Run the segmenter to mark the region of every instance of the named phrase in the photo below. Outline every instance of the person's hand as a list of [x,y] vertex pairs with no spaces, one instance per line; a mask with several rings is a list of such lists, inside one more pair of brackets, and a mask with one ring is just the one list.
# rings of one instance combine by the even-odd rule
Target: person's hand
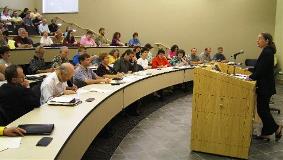
[[120,78],[121,78],[125,75],[122,73],[117,73],[117,77]]
[[106,79],[103,79],[105,83],[110,83],[111,81],[112,80],[108,78],[104,78]]
[[8,128],[5,128],[3,132],[3,135],[6,136],[25,136],[23,135],[27,132],[25,130],[18,127],[12,127]]
[[27,81],[25,78],[21,84],[24,88],[29,88],[30,87],[28,79]]
[[65,90],[64,93],[64,95],[76,94],[76,91],[72,90]]
[[247,76],[245,80],[249,81],[253,81],[252,80],[248,75],[248,78]]

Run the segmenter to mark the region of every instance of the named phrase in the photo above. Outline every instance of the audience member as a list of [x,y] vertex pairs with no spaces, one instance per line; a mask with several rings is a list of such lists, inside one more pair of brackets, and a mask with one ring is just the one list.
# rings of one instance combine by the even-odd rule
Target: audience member
[[32,20],[33,19],[34,19],[38,17],[41,17],[41,14],[38,12],[37,7],[36,9],[35,7],[33,12],[30,12]]
[[44,80],[41,85],[41,96],[40,100],[41,104],[43,104],[55,97],[57,97],[63,95],[75,94],[77,89],[77,86],[69,87],[68,88],[67,81],[71,80],[74,74],[74,67],[72,64],[68,63],[62,63],[56,70],[56,71],[47,76]]
[[11,57],[10,48],[6,46],[2,47],[0,49],[0,65],[3,65],[7,67],[10,65],[11,65],[10,58]]
[[100,28],[99,31],[99,35],[96,39],[95,41],[98,46],[108,45],[109,43],[105,36],[105,28]]
[[56,44],[62,45],[64,40],[63,34],[61,30],[60,29],[56,31],[54,36],[53,39],[53,43]]
[[85,53],[87,53],[87,48],[83,46],[80,46],[78,49],[78,51],[76,55],[74,56],[72,61],[75,66],[79,64],[79,56]]
[[76,41],[74,36],[73,33],[74,33],[73,30],[69,30],[71,31],[68,31],[67,35],[64,39],[63,41],[63,45],[69,46],[73,46],[77,45],[77,41]]
[[69,50],[68,47],[64,46],[60,48],[60,52],[59,55],[55,56],[52,61],[52,67],[55,68],[59,67],[60,66],[64,63],[70,62],[69,61],[69,57],[68,59],[69,54]]
[[147,59],[150,64],[151,64],[153,57],[153,53],[152,55],[151,51],[153,47],[152,48],[151,44],[147,43],[148,44],[145,44],[144,48],[147,48],[149,50]]
[[40,106],[38,99],[36,99],[36,96],[29,87],[29,83],[25,78],[25,76],[21,67],[14,65],[9,65],[5,70],[5,77],[7,81],[7,83],[3,84],[0,88],[0,111],[1,119],[2,119],[0,123],[1,126],[6,125],[27,113],[35,108]]
[[91,31],[87,31],[86,35],[82,36],[80,41],[80,45],[87,46],[96,47],[97,45],[94,40],[93,37],[93,32]]
[[141,47],[139,46],[135,46],[133,50],[136,57],[138,60],[140,57],[141,51]]
[[217,51],[218,49],[218,53],[217,53],[213,56],[213,60],[220,62],[228,62],[226,59],[226,58],[223,53],[223,47],[218,47]]
[[163,49],[159,49],[157,55],[153,58],[152,63],[152,68],[165,68],[169,66],[170,66],[170,64],[167,59],[165,55],[165,51]]
[[173,57],[170,61],[170,64],[173,66],[181,66],[188,65],[188,61],[185,55],[186,55],[184,50],[180,49],[179,51],[178,49],[177,55]]
[[32,40],[28,38],[28,32],[23,28],[19,28],[18,31],[18,36],[14,38],[15,43],[15,47],[20,48],[29,48],[33,47],[33,42]]
[[40,45],[45,46],[51,46],[53,43],[52,39],[48,36],[48,32],[47,31],[43,31],[45,32],[42,32],[42,36],[40,40]]
[[19,18],[17,11],[13,11],[11,18],[11,21],[16,25],[22,25],[23,24],[23,20],[20,16]]
[[123,76],[123,74],[122,73],[118,73],[110,66],[108,65],[110,64],[109,61],[109,57],[108,53],[101,53],[99,57],[101,62],[97,69],[96,74],[101,77],[108,78],[122,78]]
[[113,36],[111,46],[125,46],[123,45],[125,44],[120,41],[121,35],[119,32],[115,32]]
[[99,83],[110,83],[111,81],[110,79],[106,78],[104,78],[100,77],[93,72],[92,69],[88,68],[91,64],[91,56],[86,53],[83,54],[79,56],[79,61],[80,65],[77,67],[76,68],[74,78],[73,76],[73,81],[75,85],[79,87],[79,88],[84,86],[87,85]]
[[139,59],[137,60],[137,64],[143,67],[144,70],[151,68],[149,65],[148,58],[147,60],[149,49],[147,48],[143,48],[141,51],[141,55]]
[[129,40],[129,46],[133,47],[136,46],[141,46],[141,45],[140,41],[138,37],[138,33],[136,32],[134,33],[133,34],[133,38]]
[[109,64],[114,64],[119,58],[119,54],[120,54],[118,49],[112,49],[109,54]]
[[211,61],[212,59],[211,60],[211,55],[212,49],[210,48],[205,48],[204,52],[200,54],[200,58],[203,63],[207,63]]
[[168,53],[168,59],[172,59],[175,55],[176,56],[179,49],[178,44],[177,46],[176,44],[172,46]]
[[113,68],[114,68],[116,72],[124,73],[127,74],[129,72],[135,72],[139,70],[139,66],[137,64],[137,60],[134,53],[131,49],[127,49],[122,55],[114,64]]
[[59,28],[59,27],[56,23],[56,19],[52,19],[51,22],[50,26],[49,24],[48,27],[49,29],[52,34],[56,34],[55,33]]
[[31,60],[29,64],[29,74],[36,74],[41,73],[54,72],[52,71],[56,70],[48,65],[47,64],[44,60],[45,49],[41,46],[39,46],[35,48],[35,54]]
[[26,14],[30,12],[28,8],[24,8],[24,9],[19,16],[22,18],[22,19],[26,17]]
[[43,19],[42,21],[43,22],[39,24],[38,29],[39,32],[42,36],[43,32],[47,32],[49,35],[50,31],[47,23],[47,19]]
[[195,65],[203,63],[202,62],[197,54],[197,49],[196,48],[192,48],[191,50],[191,54],[189,56],[188,54],[188,59],[191,65]]

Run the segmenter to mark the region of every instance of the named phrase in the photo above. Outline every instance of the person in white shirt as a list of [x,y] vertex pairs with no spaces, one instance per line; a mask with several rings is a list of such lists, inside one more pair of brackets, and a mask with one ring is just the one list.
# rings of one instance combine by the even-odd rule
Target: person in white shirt
[[40,45],[43,46],[51,46],[53,43],[52,39],[48,36],[48,32],[46,31],[45,31],[42,33],[43,35],[40,40]]
[[77,87],[76,86],[70,87],[68,87],[67,82],[69,80],[73,77],[75,71],[73,65],[69,63],[63,63],[60,67],[56,69],[56,71],[47,76],[44,80],[41,85],[41,94],[40,103],[43,104],[45,103],[52,98],[60,96],[64,94],[66,95],[71,94],[75,94],[77,89]]
[[147,48],[143,48],[141,51],[141,57],[137,60],[137,64],[143,67],[143,69],[148,69],[151,67],[147,64],[149,64],[148,61],[147,56],[148,58],[149,49]]
[[7,25],[11,25],[11,16],[9,14],[9,9],[6,8],[1,15],[0,21],[1,20],[2,21]]
[[44,34],[42,33],[46,31],[47,33],[51,33],[50,32],[47,22],[47,19],[43,19],[42,22],[38,27],[39,33],[42,34]]

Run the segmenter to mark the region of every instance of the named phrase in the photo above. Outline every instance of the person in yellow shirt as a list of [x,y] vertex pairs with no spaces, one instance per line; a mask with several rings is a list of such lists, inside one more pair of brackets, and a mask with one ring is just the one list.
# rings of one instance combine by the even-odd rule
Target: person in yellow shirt
[[113,64],[118,60],[119,56],[119,50],[118,49],[114,49],[110,51],[112,52],[109,53],[109,64]]
[[27,132],[25,130],[18,127],[8,127],[10,128],[0,126],[0,136],[25,136],[23,135]]

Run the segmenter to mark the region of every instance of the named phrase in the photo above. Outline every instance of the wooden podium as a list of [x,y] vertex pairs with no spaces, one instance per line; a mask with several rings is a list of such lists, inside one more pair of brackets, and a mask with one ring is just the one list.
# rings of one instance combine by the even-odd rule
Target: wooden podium
[[[219,63],[218,66],[221,72],[212,70],[211,67],[201,68],[195,68],[194,73],[193,106],[192,110],[191,147],[193,151],[196,151],[238,158],[248,159],[249,150],[251,141],[252,131],[252,126],[254,115],[254,109],[256,101],[255,88],[255,82],[243,80],[230,75],[230,73],[234,71],[233,67],[225,64]],[[236,68],[236,73],[248,74],[248,72],[239,68]]]

